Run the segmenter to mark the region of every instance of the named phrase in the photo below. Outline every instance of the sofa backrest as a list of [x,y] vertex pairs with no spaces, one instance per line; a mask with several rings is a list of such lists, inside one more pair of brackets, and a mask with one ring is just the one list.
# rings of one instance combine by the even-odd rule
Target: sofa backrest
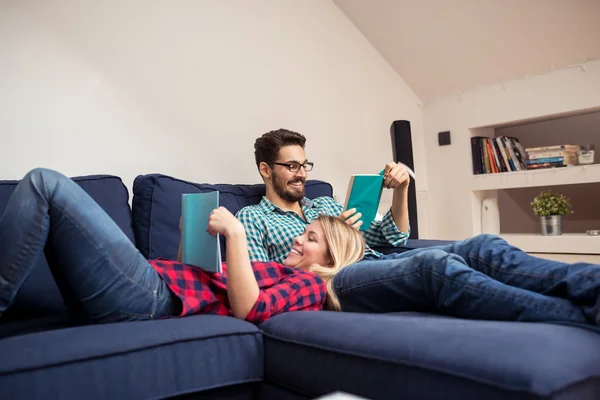
[[[21,318],[44,315],[59,314],[66,312],[63,300],[51,274],[44,255],[42,254],[37,264],[21,288],[15,300],[14,304],[9,310],[10,314]],[[129,197],[127,189],[119,177],[107,175],[95,175],[71,178],[78,184],[106,211],[133,243],[134,237],[131,222],[131,212],[128,201]],[[13,180],[5,181],[0,181],[0,215],[2,215],[7,205],[8,201],[18,182]]]
[[[134,232],[137,246],[141,253],[148,259],[162,258],[176,259],[180,239],[179,228],[179,221],[181,214],[181,198],[183,193],[199,193],[215,191],[219,191],[219,204],[234,214],[242,208],[246,206],[259,203],[265,193],[265,184],[250,185],[232,184],[203,184],[190,182],[159,174],[140,175],[134,180],[133,191],[134,195],[132,204]],[[310,180],[306,182],[306,196],[311,199],[324,196],[332,196],[332,186],[324,181]],[[225,259],[225,241],[221,240],[222,255]]]

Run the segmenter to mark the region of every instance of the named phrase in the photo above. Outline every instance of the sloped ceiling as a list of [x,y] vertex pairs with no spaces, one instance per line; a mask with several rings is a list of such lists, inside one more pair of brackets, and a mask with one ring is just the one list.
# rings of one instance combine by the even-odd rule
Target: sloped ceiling
[[421,99],[428,100],[444,94],[468,90],[473,88],[540,73],[600,58],[600,0],[333,0],[339,7],[410,86]]

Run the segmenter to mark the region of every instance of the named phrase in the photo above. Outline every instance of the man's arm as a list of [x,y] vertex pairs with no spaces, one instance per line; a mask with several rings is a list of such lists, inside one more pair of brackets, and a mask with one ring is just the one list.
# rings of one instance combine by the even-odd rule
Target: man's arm
[[[408,188],[410,181],[408,173],[402,164],[398,164],[394,162],[389,162],[384,169],[384,175],[383,188],[394,189],[391,208],[381,221],[373,221],[368,230],[363,232],[368,246],[390,246],[398,247],[405,244],[410,234],[410,228],[408,210]],[[339,216],[348,224],[358,229],[362,222],[356,222],[360,217],[360,213],[353,214],[352,210],[347,210]]]
[[404,232],[409,232],[409,225],[408,202],[408,185],[394,189],[391,208],[391,212],[393,220],[399,231]]
[[263,225],[258,222],[259,218],[254,212],[248,209],[241,209],[236,215],[236,217],[242,224],[246,233],[247,242],[250,260],[253,261],[269,261],[269,255],[264,243],[266,233]]

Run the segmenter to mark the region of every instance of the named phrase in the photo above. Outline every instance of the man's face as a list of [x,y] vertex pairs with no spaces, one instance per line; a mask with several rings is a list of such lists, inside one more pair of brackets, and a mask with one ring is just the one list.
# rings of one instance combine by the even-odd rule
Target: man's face
[[[271,181],[276,194],[283,199],[289,202],[296,202],[301,200],[305,195],[305,182],[307,175],[305,169],[301,168],[296,172],[290,172],[289,167],[276,164],[272,166],[272,177]],[[302,164],[306,162],[306,157],[304,149],[300,146],[296,145],[291,145],[280,148],[278,158],[274,161],[278,163],[295,164]]]

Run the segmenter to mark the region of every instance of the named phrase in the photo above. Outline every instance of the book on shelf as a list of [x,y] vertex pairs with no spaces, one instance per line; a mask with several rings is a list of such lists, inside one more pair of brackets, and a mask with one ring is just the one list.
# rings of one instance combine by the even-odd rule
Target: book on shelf
[[566,165],[578,165],[578,159],[577,152],[562,150],[558,151],[536,151],[528,153],[528,160],[531,161],[540,160],[544,160],[556,158],[562,158],[563,163]]
[[476,175],[483,174],[483,167],[482,160],[480,155],[482,150],[481,147],[481,142],[480,137],[471,137],[471,151],[472,155],[473,173]]
[[526,153],[518,139],[514,137],[501,136],[495,138],[476,136],[471,138],[471,149],[473,165],[473,174],[480,174],[497,173],[524,170],[527,168],[526,159],[527,161]]
[[566,166],[573,166],[578,164],[578,157],[577,153],[580,147],[579,145],[569,144],[558,145],[535,147],[526,149],[527,157],[527,169],[535,169],[550,168]]
[[551,157],[532,159],[528,159],[527,161],[527,165],[531,165],[547,163],[564,163],[565,160],[563,156],[559,156],[557,157]]
[[518,170],[515,163],[514,157],[509,150],[510,142],[504,137],[500,137],[500,141],[502,145],[503,149],[504,152],[507,158],[507,161],[510,168],[509,170],[512,171],[516,171]]
[[505,159],[503,156],[501,148],[501,144],[499,144],[499,138],[492,138],[491,140],[494,147],[496,158],[497,156],[497,162],[499,166],[499,171],[502,172],[507,172],[509,171],[506,164]]
[[566,165],[561,162],[544,162],[546,163],[528,164],[527,166],[527,170],[534,170],[541,169],[554,168],[567,167],[567,165]]
[[545,146],[529,148],[525,149],[525,150],[528,154],[531,153],[537,152],[556,151],[566,151],[575,152],[575,153],[579,150],[580,146],[579,145],[571,144],[566,144],[564,145],[559,145]]

